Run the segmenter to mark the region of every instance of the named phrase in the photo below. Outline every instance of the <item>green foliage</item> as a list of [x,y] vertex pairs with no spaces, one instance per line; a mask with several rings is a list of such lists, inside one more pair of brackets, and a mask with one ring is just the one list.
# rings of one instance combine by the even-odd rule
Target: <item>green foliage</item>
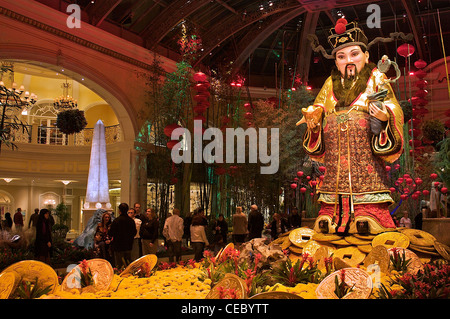
[[423,123],[422,127],[422,131],[423,137],[433,142],[433,145],[435,145],[441,141],[442,141],[444,137],[445,127],[443,123],[439,120],[428,120]]
[[37,276],[34,282],[27,281],[25,280],[21,280],[13,295],[13,299],[17,298],[24,299],[36,299],[48,293],[52,290],[52,285],[44,286],[43,286],[38,283],[38,279]]
[[84,115],[84,111],[77,109],[71,109],[63,111],[58,113],[57,118],[56,125],[61,132],[65,134],[72,134],[81,132],[87,125],[87,121]]
[[291,259],[288,258],[286,261],[276,268],[274,270],[274,278],[279,282],[286,286],[293,287],[300,283],[319,283],[322,278],[322,274],[317,266],[317,262],[313,261],[312,257],[308,257],[307,254],[304,254],[301,259],[296,260],[295,264],[292,263]]
[[434,164],[435,170],[438,175],[445,185],[448,187],[450,186],[450,138],[448,137],[437,144],[439,151],[436,160]]

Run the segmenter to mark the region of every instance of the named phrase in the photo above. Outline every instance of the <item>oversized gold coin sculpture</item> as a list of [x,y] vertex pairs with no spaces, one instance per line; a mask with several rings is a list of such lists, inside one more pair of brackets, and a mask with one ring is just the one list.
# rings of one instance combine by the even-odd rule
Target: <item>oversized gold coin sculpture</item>
[[406,248],[409,246],[410,242],[408,236],[398,232],[385,232],[376,236],[372,241],[372,246],[375,247],[379,245],[383,245],[384,246],[388,249],[393,247],[397,247]]
[[306,253],[310,256],[314,256],[315,252],[321,247],[327,247],[330,254],[336,250],[335,246],[325,243],[321,243],[312,239],[306,243],[304,248],[303,249],[303,254]]
[[14,290],[15,288],[15,284],[16,276],[11,272],[2,272],[0,275],[0,299],[8,299],[10,295]]
[[[400,230],[400,232],[408,237],[411,243],[411,244],[419,246],[433,246],[433,245],[436,240],[434,236],[427,232],[421,230],[415,229],[405,228]],[[406,248],[408,247],[403,247]]]
[[444,244],[437,241],[435,241],[434,244],[434,246],[436,250],[442,257],[448,261],[450,261],[450,247]]
[[327,242],[329,242],[335,240],[339,240],[343,238],[343,237],[336,234],[316,233],[318,232],[314,233],[312,239],[322,242],[322,241]]
[[[114,271],[111,265],[108,261],[104,259],[97,258],[93,259],[87,260],[87,265],[92,273],[94,282],[94,285],[90,289],[94,291],[107,290],[111,284],[114,276]],[[81,270],[80,265],[76,265],[67,275],[64,279],[60,289],[64,291],[69,291],[72,289],[82,289],[81,285],[80,276],[80,272]]]
[[2,273],[9,272],[14,272],[16,280],[15,284],[16,286],[22,280],[31,282],[35,282],[37,277],[39,286],[43,287],[52,286],[49,294],[53,293],[58,285],[58,276],[53,268],[46,264],[42,262],[33,260],[24,260],[13,264],[4,269]]
[[216,256],[216,260],[219,260],[225,251],[232,249],[234,249],[234,244],[232,243],[230,243],[228,244],[218,252]]
[[303,248],[310,239],[311,239],[315,232],[312,229],[304,227],[300,227],[302,228],[297,228],[291,231],[289,235],[289,238],[292,243],[293,244],[299,247]]
[[362,252],[356,247],[352,246],[351,246],[343,248],[337,249],[334,253],[333,257],[341,258],[344,261],[353,267],[355,267],[363,261],[366,255]]
[[369,274],[365,271],[361,269],[357,268],[344,268],[334,272],[328,276],[320,283],[316,289],[316,294],[319,299],[338,299],[337,295],[334,293],[335,287],[335,277],[337,276],[340,283],[341,277],[341,271],[345,271],[345,282],[348,286],[353,288],[349,293],[345,295],[342,299],[367,299],[371,294],[373,285],[372,280]]
[[[420,259],[415,253],[408,249],[403,248],[397,249],[398,253],[401,254],[405,253],[405,258],[406,260],[410,259],[409,263],[407,267],[407,272],[411,273],[411,274],[415,275],[418,271],[423,269],[423,265]],[[396,248],[389,248],[388,251],[390,255],[393,255]]]
[[206,297],[206,299],[221,299],[221,293],[232,293],[230,292],[236,293],[236,299],[246,299],[247,295],[244,280],[237,276],[231,273],[227,273],[222,280],[219,281],[211,290]]
[[381,272],[387,274],[389,271],[390,262],[389,253],[386,247],[382,245],[378,245],[371,250],[369,254],[365,257],[364,261],[364,265],[366,268],[373,264],[375,264],[379,266]]
[[353,236],[347,236],[343,239],[349,243],[353,245],[364,245],[371,244],[371,241],[373,240],[367,240],[363,239]]
[[151,271],[153,269],[157,262],[157,256],[153,254],[149,254],[139,258],[128,265],[120,275],[122,277],[128,276],[131,275],[142,266],[146,264],[147,264],[147,271]]

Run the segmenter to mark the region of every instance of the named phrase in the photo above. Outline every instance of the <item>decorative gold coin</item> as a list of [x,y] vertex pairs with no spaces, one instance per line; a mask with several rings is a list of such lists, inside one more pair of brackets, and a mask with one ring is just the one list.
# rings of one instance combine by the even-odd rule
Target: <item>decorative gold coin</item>
[[421,251],[432,252],[436,252],[436,250],[434,246],[419,246],[412,244],[411,245],[410,243],[409,248],[414,249],[419,249]]
[[290,247],[292,243],[291,242],[288,236],[283,237],[284,240],[283,241],[281,244],[281,249],[284,250],[285,250]]
[[148,270],[149,272],[153,269],[157,262],[157,256],[153,254],[150,254],[143,256],[134,261],[125,268],[120,275],[120,277],[123,277],[132,275],[134,271],[138,270],[142,265],[147,264]]
[[220,250],[216,256],[216,260],[219,260],[222,255],[225,251],[230,249],[234,249],[234,244],[232,243],[230,243],[225,246],[225,247]]
[[344,239],[349,243],[353,245],[364,245],[371,244],[371,240],[367,240],[361,239],[357,237],[351,236],[346,236]]
[[317,261],[317,266],[321,271],[324,270],[326,271],[325,257],[326,258],[330,257],[331,254],[326,246],[320,246],[315,252],[313,256],[313,259],[316,263]]
[[0,299],[8,299],[10,295],[15,289],[15,285],[16,277],[13,272],[2,272],[0,275]]
[[434,246],[436,250],[442,257],[448,261],[450,261],[450,247],[444,244],[437,241],[435,241],[434,244]]
[[367,254],[370,253],[373,248],[371,244],[366,244],[368,245],[358,245],[357,248],[362,252]]
[[342,239],[330,241],[331,244],[343,246],[350,246],[351,244],[343,238],[340,238]]
[[353,266],[351,265],[342,259],[338,257],[334,257],[333,259],[334,269],[337,270],[345,268],[350,268]]
[[280,291],[271,291],[267,292],[263,292],[255,295],[249,298],[250,299],[303,299],[303,298],[293,293],[291,293]]
[[389,268],[390,262],[389,253],[386,247],[382,245],[378,245],[371,250],[369,254],[365,257],[364,261],[364,265],[366,268],[370,266],[368,265],[376,264],[380,267],[380,271],[386,274],[389,272]]
[[297,254],[301,255],[303,252],[303,248],[295,246],[296,245],[291,245],[290,247],[289,245],[289,250],[294,253]]
[[434,251],[426,250],[422,248],[418,248],[418,246],[411,246],[410,244],[409,248],[414,251],[419,252],[425,255],[432,256],[440,256],[440,254],[438,252]]
[[315,252],[321,247],[326,247],[329,249],[330,253],[334,252],[336,250],[335,246],[331,245],[332,244],[321,243],[312,239],[309,241],[308,241],[303,249],[303,254],[307,253],[310,256],[314,256]]
[[292,230],[289,236],[290,241],[295,245],[303,248],[307,242],[311,239],[315,232],[311,228],[302,227]]
[[[404,248],[400,248],[398,252],[400,254],[406,253],[405,254],[405,258],[406,260],[410,259],[410,261],[407,267],[407,272],[411,273],[411,274],[415,275],[418,271],[423,269],[423,265],[420,259],[415,253],[408,249]],[[396,248],[392,248],[388,249],[389,255],[393,255],[394,253],[394,249]]]
[[[114,273],[113,269],[111,265],[108,261],[104,259],[97,258],[93,259],[87,260],[87,264],[92,273],[94,281],[93,287],[94,291],[107,290],[111,284],[113,279]],[[82,289],[80,281],[80,273],[81,269],[79,264],[70,271],[64,279],[60,289],[64,291],[69,291],[72,289]]]
[[42,262],[33,260],[24,260],[13,264],[2,271],[5,272],[13,272],[16,279],[15,283],[16,287],[21,280],[23,280],[31,282],[35,282],[37,277],[39,286],[43,287],[52,286],[51,290],[49,294],[53,293],[58,285],[58,276],[53,268],[46,264]]
[[383,245],[384,246],[388,249],[393,247],[397,247],[406,248],[409,246],[410,242],[408,236],[398,232],[385,232],[376,236],[372,241],[372,246],[375,247],[379,245]]
[[349,287],[353,287],[353,290],[343,297],[342,299],[368,299],[371,293],[373,285],[372,280],[369,274],[365,271],[361,269],[357,268],[344,268],[334,272],[325,278],[319,285],[316,289],[316,294],[319,299],[339,299],[334,292],[335,288],[335,278],[337,275],[340,283],[340,275],[342,270],[345,271],[345,282]]
[[336,258],[336,257],[340,258],[351,266],[355,267],[363,261],[366,255],[360,251],[357,247],[351,246],[347,247],[338,249],[335,251],[333,256]]
[[[433,246],[433,245],[436,240],[434,236],[427,232],[421,230],[415,229],[405,228],[400,230],[401,233],[407,236],[412,244],[419,246]],[[403,247],[406,248],[408,247]]]
[[342,239],[342,236],[336,235],[338,234],[334,234],[318,233],[317,232],[313,235],[312,239],[319,241],[330,242],[330,241]]
[[231,273],[227,273],[222,280],[219,281],[210,291],[206,297],[206,299],[220,299],[220,292],[221,288],[225,289],[233,289],[236,293],[237,299],[247,299],[246,288],[244,280],[237,276]]
[[277,238],[270,243],[271,245],[275,245],[276,244],[280,245],[284,242],[285,238],[286,237],[279,237]]
[[372,240],[376,237],[376,235],[370,234],[365,234],[363,235],[361,234],[356,233],[351,235],[353,236],[360,239],[365,240],[371,241]]

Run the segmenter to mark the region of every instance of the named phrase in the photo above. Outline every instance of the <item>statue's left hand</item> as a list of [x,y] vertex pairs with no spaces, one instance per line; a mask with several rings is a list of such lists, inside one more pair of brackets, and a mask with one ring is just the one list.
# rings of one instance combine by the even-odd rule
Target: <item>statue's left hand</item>
[[384,104],[385,103],[379,102],[380,103],[382,108],[381,109],[374,103],[370,103],[369,106],[369,113],[372,117],[373,116],[382,121],[387,121],[388,119],[388,113]]

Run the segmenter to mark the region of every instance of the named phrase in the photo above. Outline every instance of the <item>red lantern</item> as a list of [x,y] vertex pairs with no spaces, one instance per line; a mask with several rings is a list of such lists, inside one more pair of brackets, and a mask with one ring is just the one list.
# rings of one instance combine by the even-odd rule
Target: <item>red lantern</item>
[[422,98],[425,98],[428,93],[428,91],[423,89],[420,89],[415,92],[415,96]]
[[176,146],[174,145],[178,145],[176,144],[181,142],[177,140],[171,140],[169,141],[168,141],[166,145],[167,145],[167,148],[172,149]]
[[421,185],[423,182],[423,180],[419,178],[417,178],[416,177],[415,182],[417,185]]
[[253,118],[253,114],[250,112],[247,112],[247,114],[246,112],[244,116],[247,120],[251,120]]
[[403,194],[399,197],[403,200],[406,200],[408,197],[408,195]]
[[414,61],[414,66],[419,69],[422,69],[427,66],[427,64],[424,60],[420,59],[418,60],[415,62]]
[[433,184],[436,189],[438,187],[440,183],[438,182],[434,182]]
[[202,93],[202,92],[206,92],[208,87],[207,88],[206,83],[197,83],[194,88],[196,91]]
[[171,137],[173,131],[178,128],[181,128],[181,126],[175,123],[174,124],[170,124],[165,127],[164,129],[164,133],[167,137]]
[[298,182],[299,180],[296,176],[294,179],[295,182]]
[[300,192],[303,193],[305,193],[307,189],[305,187],[301,187],[303,188],[300,188]]
[[386,167],[385,165],[385,169],[388,173],[391,169],[391,167],[387,165]]
[[413,146],[414,143],[414,147],[416,147],[421,146],[422,142],[419,140],[415,139],[413,140],[409,140],[409,145],[412,146]]
[[406,184],[411,185],[413,183],[413,179],[411,178],[407,178],[406,180]]
[[198,72],[193,75],[193,77],[194,81],[201,82],[205,82],[206,80],[206,74],[205,74],[202,72]]
[[195,106],[194,108],[193,106],[193,111],[197,114],[199,114],[204,113],[207,109],[206,107],[202,106]]
[[402,56],[406,58],[407,57],[411,56],[415,51],[415,47],[409,44],[405,43],[404,43],[397,48],[397,52]]
[[442,187],[441,189],[441,193],[446,194],[447,194],[448,190],[446,187]]
[[393,187],[392,187],[389,189],[391,193],[393,193],[397,190]]
[[320,172],[324,173],[326,171],[326,167],[324,166],[319,166],[319,168],[318,168]]
[[417,200],[419,196],[415,193],[411,195],[411,198],[415,200]]
[[424,190],[422,191],[423,195],[427,196],[431,193],[427,190]]
[[421,89],[425,88],[428,84],[429,83],[425,80],[421,79],[419,80],[415,83],[416,87],[420,88]]
[[433,179],[433,180],[437,178],[439,176],[435,173],[431,173],[433,174],[430,174],[430,178]]
[[247,111],[250,111],[252,107],[250,103],[246,103],[245,102],[244,107]]
[[297,174],[298,177],[302,177],[304,173],[303,171],[298,171]]
[[296,189],[297,188],[297,184],[295,183],[293,183],[290,185],[291,189]]
[[313,187],[317,185],[317,181],[314,180],[309,183],[313,186]]
[[414,74],[417,78],[422,79],[428,74],[425,71],[421,70],[417,70]]

